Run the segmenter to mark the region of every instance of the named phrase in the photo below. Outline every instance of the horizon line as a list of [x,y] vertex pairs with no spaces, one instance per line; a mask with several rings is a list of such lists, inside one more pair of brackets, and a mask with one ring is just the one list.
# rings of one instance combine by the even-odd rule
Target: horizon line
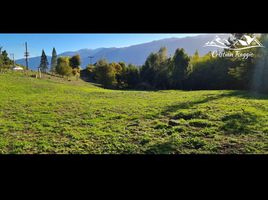
[[[72,51],[68,51],[60,52],[58,55],[69,52],[76,52],[82,50],[90,50],[105,49],[109,49],[113,48],[118,49],[126,48],[139,45],[144,44],[152,43],[152,42],[164,40],[169,39],[180,39],[197,37],[201,35],[207,35],[210,33],[200,33],[200,34],[193,36],[176,37],[170,37],[157,40],[152,40],[147,42],[135,44],[127,46],[119,47],[113,47],[115,46],[109,47],[99,47],[94,49],[88,48],[83,48],[76,50]],[[25,59],[25,57],[20,58],[14,60],[18,61],[17,60]],[[31,58],[36,58],[41,56],[34,56],[32,57],[28,57]],[[215,34],[214,32],[213,34]],[[56,50],[56,47],[55,48]]]

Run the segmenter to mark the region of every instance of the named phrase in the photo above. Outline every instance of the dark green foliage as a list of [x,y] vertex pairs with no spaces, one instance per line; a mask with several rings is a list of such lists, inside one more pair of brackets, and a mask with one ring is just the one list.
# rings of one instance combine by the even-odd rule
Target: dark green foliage
[[139,71],[138,68],[133,65],[129,64],[131,65],[128,65],[125,69],[123,74],[122,77],[123,82],[125,83],[127,88],[133,88],[138,84],[140,79],[139,75]]
[[70,58],[69,59],[69,64],[72,69],[72,73],[76,78],[77,81],[80,76],[80,70],[81,60],[80,55],[75,55]]
[[70,66],[73,68],[79,68],[81,64],[81,60],[80,55],[75,55],[71,57],[70,60]]
[[200,58],[199,58],[193,63],[192,67],[192,71],[189,75],[183,88],[184,89],[191,89],[195,90],[206,89],[235,89],[238,85],[237,81],[229,74],[230,66],[237,64],[235,63],[229,58],[213,58],[210,53]]
[[48,63],[49,65],[46,54],[45,53],[43,49],[42,52],[40,63],[39,68],[41,71],[42,72],[46,72],[48,68]]
[[84,70],[83,71],[83,76],[86,76],[88,81],[96,82],[102,84],[104,87],[109,88],[120,89],[124,89],[129,88],[127,89],[135,88],[136,86],[139,82],[139,71],[137,67],[131,64],[127,66],[126,64],[122,62],[116,63],[117,62],[110,63],[109,64],[107,60],[102,59],[97,62],[95,66],[94,65],[90,65]]
[[190,61],[190,57],[185,53],[184,49],[177,49],[174,56],[172,60],[172,77],[171,75],[172,86],[177,89],[183,89],[184,87],[184,83],[190,71],[190,64],[189,66]]
[[170,67],[171,61],[167,56],[167,49],[163,47],[156,53],[151,53],[145,62],[141,69],[140,74],[142,82],[148,84],[154,88],[163,89],[168,89],[170,84],[169,85],[170,79]]
[[57,61],[57,54],[55,48],[53,48],[51,62],[51,67],[50,71],[53,73],[57,72],[56,71]]
[[93,65],[88,65],[85,69],[81,70],[81,78],[86,81],[95,82],[96,80],[95,66]]
[[[212,56],[212,52],[200,57],[197,50],[192,57],[187,55],[184,49],[177,49],[172,57],[167,57],[167,49],[163,47],[157,52],[149,54],[144,64],[140,68],[132,65],[127,65],[124,63],[109,63],[107,62],[103,65],[99,63],[93,67],[88,68],[87,72],[92,79],[105,86],[110,88],[127,89],[158,90],[156,89],[175,89],[190,90],[233,89],[252,90],[258,92],[268,93],[268,52],[267,48],[257,48],[242,50],[238,52],[230,50],[218,51],[217,54],[233,54],[233,57],[216,56]],[[235,37],[229,39],[229,46],[237,45],[237,40],[241,38],[244,34],[234,34]],[[265,47],[268,47],[268,38],[267,33],[258,38]],[[255,56],[249,56],[246,60],[236,55],[238,54],[252,54]]]
[[1,50],[0,57],[0,70],[5,69],[11,69],[9,68],[13,65],[13,61],[8,57],[8,54],[6,50],[2,51]]
[[97,62],[96,65],[94,72],[96,74],[96,78],[97,82],[101,84],[105,87],[108,88],[113,88],[115,86],[116,82],[116,69],[105,60],[103,59]]

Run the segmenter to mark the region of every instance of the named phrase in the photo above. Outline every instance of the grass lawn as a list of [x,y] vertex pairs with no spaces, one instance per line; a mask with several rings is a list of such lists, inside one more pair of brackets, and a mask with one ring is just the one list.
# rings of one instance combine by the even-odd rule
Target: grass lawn
[[172,90],[162,91],[120,91],[103,89],[80,80],[65,81],[59,78],[53,78],[35,79],[18,72],[9,72],[0,75],[0,153],[24,154],[43,153],[61,153],[126,154],[140,153],[153,154],[206,153],[268,153],[268,96],[262,95],[254,96],[244,91],[176,91]]

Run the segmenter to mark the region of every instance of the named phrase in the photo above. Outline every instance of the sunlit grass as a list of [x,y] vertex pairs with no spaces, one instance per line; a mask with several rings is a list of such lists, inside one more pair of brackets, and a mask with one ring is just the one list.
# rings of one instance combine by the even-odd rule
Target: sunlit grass
[[20,73],[9,72],[5,74],[0,74],[0,153],[142,153],[268,153],[268,96],[263,95],[255,96],[243,91],[131,91],[108,90],[97,87],[85,82],[73,80],[69,81],[58,78],[48,77],[41,79],[32,78]]

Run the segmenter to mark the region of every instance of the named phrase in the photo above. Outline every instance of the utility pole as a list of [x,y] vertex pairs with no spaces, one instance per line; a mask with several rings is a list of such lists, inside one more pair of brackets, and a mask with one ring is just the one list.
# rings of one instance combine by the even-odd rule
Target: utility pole
[[28,69],[28,61],[29,53],[27,47],[27,42],[25,42],[25,49],[26,49],[25,53],[24,57],[25,55],[26,66],[27,71]]
[[89,56],[90,60],[90,65],[92,65],[92,58],[94,58],[94,56]]
[[0,46],[0,55],[2,52],[2,48],[4,47]]

